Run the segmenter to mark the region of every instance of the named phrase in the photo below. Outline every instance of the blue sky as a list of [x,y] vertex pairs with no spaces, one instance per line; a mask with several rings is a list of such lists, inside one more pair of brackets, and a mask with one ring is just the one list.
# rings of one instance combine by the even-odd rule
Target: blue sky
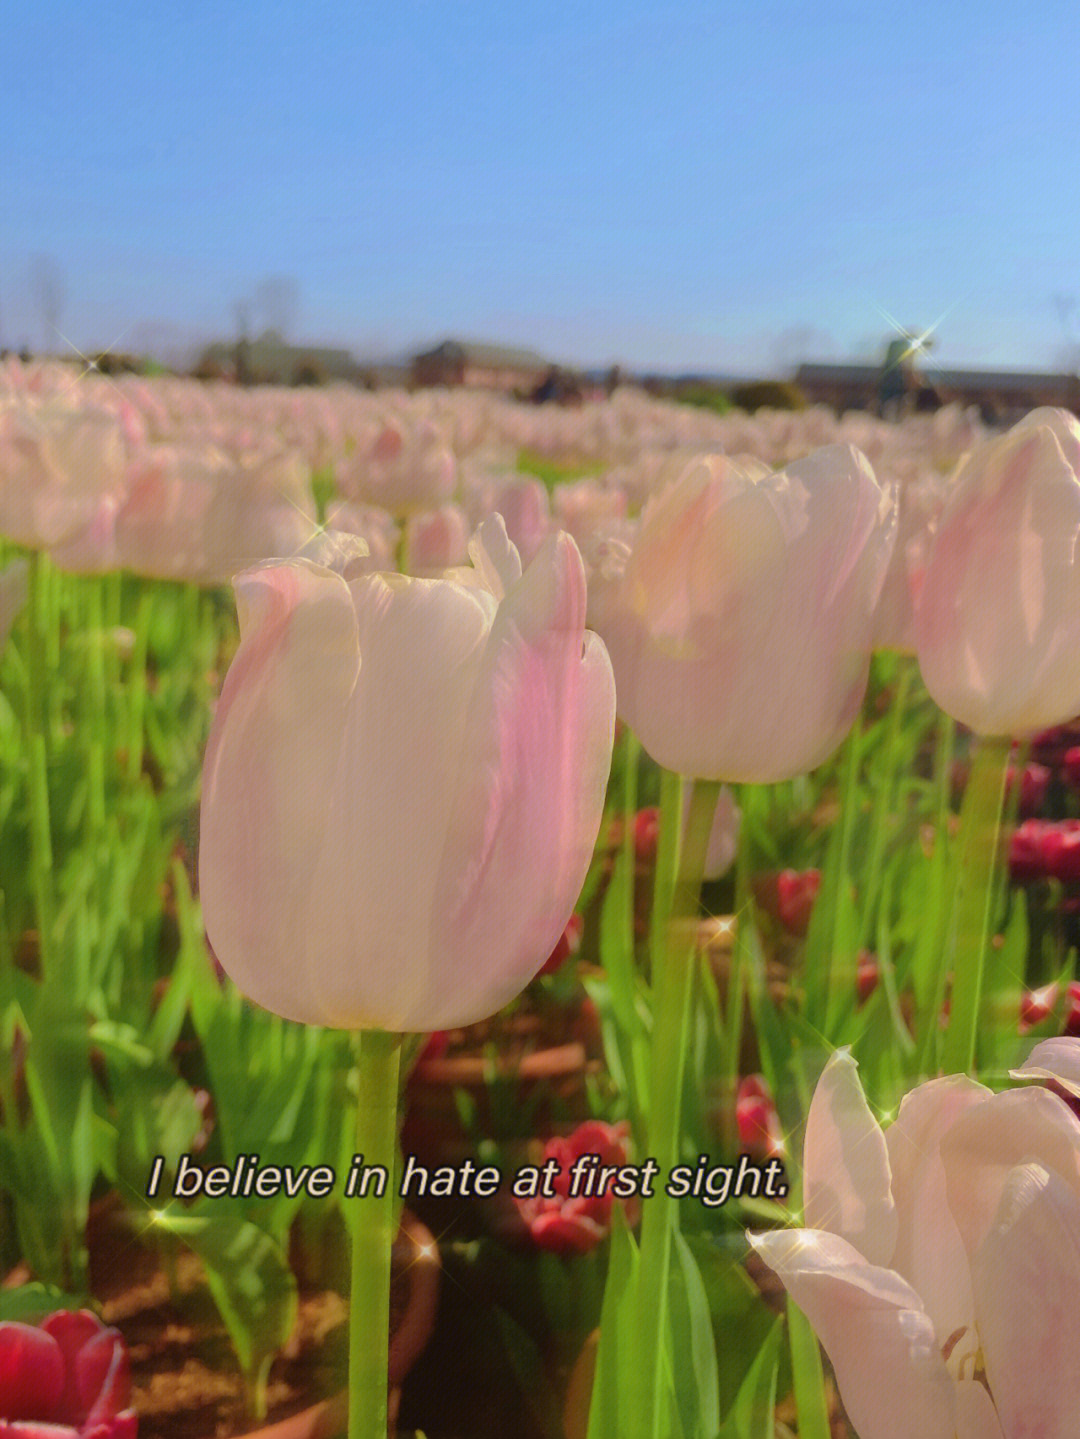
[[377,3],[149,6],[142,0],[91,6],[41,0],[8,26],[0,56],[0,338],[41,344],[44,320],[31,280],[35,255],[51,255],[66,284],[59,329],[78,346],[166,344],[231,333],[236,303],[246,300],[258,329],[257,285],[269,274],[296,279],[295,337],[343,343],[363,355],[397,355],[451,336],[525,344],[568,362],[742,373],[779,371],[801,357],[837,359],[877,352],[895,321],[938,328],[934,357],[943,364],[1055,367],[1080,339],[1080,33],[1074,0],[969,8],[914,0],[906,4],[688,3]]

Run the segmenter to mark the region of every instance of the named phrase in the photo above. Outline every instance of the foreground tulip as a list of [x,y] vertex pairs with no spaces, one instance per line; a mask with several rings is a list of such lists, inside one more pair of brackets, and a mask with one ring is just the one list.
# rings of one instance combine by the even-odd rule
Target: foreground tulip
[[0,1322],[0,1434],[15,1439],[135,1439],[138,1418],[127,1406],[130,1398],[129,1360],[118,1330],[105,1327],[90,1311],[60,1311],[49,1316],[38,1328],[18,1322]]
[[525,573],[498,517],[483,526],[471,548],[476,568],[453,580],[419,580],[378,573],[351,580],[305,561],[255,567],[236,578],[242,641],[224,687],[206,755],[199,878],[207,932],[221,964],[248,996],[287,1018],[338,1027],[427,1032],[467,1024],[493,1013],[521,990],[552,952],[579,895],[598,832],[613,741],[615,688],[604,645],[584,630],[585,582],[580,555],[565,533],[550,538]]
[[755,461],[736,461],[720,455],[697,458],[644,509],[634,545],[598,584],[594,612],[616,672],[620,711],[654,759],[672,771],[703,779],[773,783],[814,768],[838,746],[858,713],[868,677],[874,613],[895,536],[895,502],[878,485],[866,459],[851,447],[835,446],[815,453],[777,474]]
[[833,1364],[842,1398],[861,1439],[1073,1439],[1080,1430],[1080,1373],[1074,1361],[1080,1335],[1080,1123],[1069,1106],[1080,1076],[1080,1042],[1061,1038],[1038,1044],[1015,1078],[1042,1081],[1042,1086],[996,1094],[958,1074],[924,1083],[905,1097],[891,1126],[883,1133],[868,1106],[848,1051],[832,1055],[817,1086],[807,1119],[804,1162],[805,1229],[750,1235],[751,1242],[813,1324]]
[[928,691],[946,712],[983,735],[1018,735],[1062,723],[1080,710],[1080,423],[1065,410],[1037,409],[1006,434],[977,446],[960,465],[931,547],[915,612],[915,635],[919,663]]

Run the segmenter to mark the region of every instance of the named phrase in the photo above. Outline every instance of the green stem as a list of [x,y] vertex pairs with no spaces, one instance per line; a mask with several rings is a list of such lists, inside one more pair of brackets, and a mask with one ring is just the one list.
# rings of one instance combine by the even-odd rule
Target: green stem
[[[658,1167],[654,1196],[643,1206],[637,1310],[640,1318],[635,1340],[638,1349],[633,1372],[636,1392],[629,1408],[637,1427],[619,1439],[664,1439],[661,1406],[672,1234],[678,1225],[678,1202],[666,1194],[667,1179],[679,1156],[682,1095],[688,1044],[696,949],[696,922],[705,858],[719,791],[717,782],[695,783],[674,886],[669,899],[663,894],[656,895],[663,918],[663,931],[654,930],[653,967],[654,1016],[647,1156],[656,1160]],[[659,838],[678,836],[682,830],[681,784],[675,776],[664,775]],[[658,889],[665,878],[664,854],[658,856]]]
[[956,893],[953,983],[949,1023],[943,1046],[943,1067],[946,1073],[971,1073],[975,1065],[976,1037],[982,994],[984,969],[992,917],[994,886],[993,882],[1011,743],[1008,737],[993,737],[979,741],[961,809]]
[[148,687],[148,644],[154,606],[154,590],[147,584],[140,590],[134,627],[135,643],[127,689],[129,699],[126,770],[125,779],[132,787],[138,782],[142,769],[145,738],[145,716]]
[[42,976],[47,978],[53,935],[54,913],[52,886],[53,863],[48,778],[49,750],[49,730],[44,679],[47,644],[46,624],[44,559],[36,552],[30,555],[27,594],[27,678],[24,715],[29,762],[28,784],[30,809],[30,870],[39,939],[39,952]]
[[103,581],[95,576],[85,580],[87,605],[87,666],[88,722],[86,726],[88,794],[87,815],[87,832],[94,852],[104,833],[105,821],[105,747],[107,730],[105,668],[105,627]]
[[348,1439],[386,1439],[388,1418],[387,1410],[391,1257],[396,1207],[393,1178],[395,1167],[400,1036],[370,1029],[358,1035],[357,1056],[359,1077],[355,1133],[357,1154],[362,1154],[365,1166],[381,1165],[389,1177],[384,1194],[378,1197],[373,1184],[366,1195],[350,1200],[349,1224],[352,1243],[349,1348]]

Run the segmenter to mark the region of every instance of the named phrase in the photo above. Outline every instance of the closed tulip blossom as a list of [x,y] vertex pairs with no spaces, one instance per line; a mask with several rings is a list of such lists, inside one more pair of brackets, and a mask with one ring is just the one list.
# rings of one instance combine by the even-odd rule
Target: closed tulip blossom
[[915,635],[919,663],[928,691],[945,711],[979,733],[1000,736],[1024,734],[1064,722],[1080,711],[1080,423],[1066,410],[1036,409],[1007,433],[977,446],[959,466],[928,557],[915,612]]
[[222,966],[250,998],[287,1018],[337,1027],[423,1032],[468,1024],[494,1012],[520,991],[551,954],[579,895],[599,829],[614,730],[614,681],[603,645],[584,629],[585,579],[579,552],[566,534],[551,537],[525,572],[497,516],[483,526],[470,547],[475,567],[450,579],[426,580],[379,573],[350,578],[303,560],[254,567],[235,579],[242,640],[224,686],[206,755],[199,878],[207,932]]
[[804,1153],[805,1228],[750,1235],[751,1243],[809,1318],[832,1362],[844,1403],[859,1439],[1074,1439],[1080,1430],[1080,1308],[1080,1121],[1074,1111],[1080,1089],[1080,1040],[1044,1040],[1013,1077],[1038,1083],[996,1094],[963,1075],[951,1075],[921,1084],[904,1098],[892,1123],[883,1132],[867,1104],[850,1053],[837,1050],[825,1067],[808,1112]]
[[0,1323],[0,1434],[7,1439],[136,1439],[137,1414],[129,1407],[130,1387],[128,1356],[118,1330],[104,1326],[91,1312],[54,1312],[39,1327],[10,1321]]
[[831,446],[774,473],[759,462],[714,455],[694,459],[644,509],[632,548],[609,557],[596,586],[595,622],[610,651],[618,685],[620,711],[654,759],[672,771],[703,779],[773,783],[811,769],[828,757],[846,735],[861,705],[869,670],[874,614],[895,536],[895,499],[879,487],[865,457],[849,446]]

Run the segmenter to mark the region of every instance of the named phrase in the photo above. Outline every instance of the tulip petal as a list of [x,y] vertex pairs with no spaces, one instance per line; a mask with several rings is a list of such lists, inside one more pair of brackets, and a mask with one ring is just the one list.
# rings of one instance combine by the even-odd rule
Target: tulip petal
[[1009,1073],[1011,1077],[1018,1080],[1034,1079],[1055,1082],[1073,1096],[1080,1098],[1080,1039],[1064,1036],[1045,1039],[1035,1045],[1024,1064]]
[[884,1136],[867,1103],[852,1056],[845,1047],[834,1052],[827,1063],[815,1089],[806,1124],[804,1155],[804,1212],[807,1226],[841,1236],[858,1250],[869,1264],[889,1265],[895,1247],[898,1221],[892,1194],[888,1154]]
[[1000,1209],[973,1265],[975,1298],[987,1377],[1006,1436],[1036,1436],[1040,1439],[1075,1439],[1080,1421],[1080,1314],[1076,1302],[1080,1289],[1080,1199],[1068,1184],[1039,1164],[1027,1164],[1012,1171],[1004,1188]]
[[[307,925],[300,942],[315,1022],[346,1028],[379,1027],[398,1031],[444,1028],[430,1002],[433,984],[452,986],[456,981],[442,922],[432,923],[434,885],[451,818],[452,782],[494,603],[490,595],[446,582],[374,574],[351,583],[360,655],[359,674],[347,708],[338,764],[321,793],[324,839],[312,877]],[[480,954],[469,957],[482,969]]]
[[993,1401],[988,1391],[979,1380],[965,1379],[956,1383],[957,1439],[1004,1439],[1001,1423]]
[[[208,936],[222,965],[248,997],[286,1017],[318,1023],[322,1010],[309,985],[297,982],[298,937],[307,930],[313,879],[327,835],[327,799],[332,793],[342,744],[346,707],[360,668],[355,610],[345,580],[327,570],[299,562],[253,569],[236,579],[242,641],[223,688],[206,753],[199,861],[201,899]],[[356,938],[323,953],[324,966],[347,966]]]
[[1044,1088],[1029,1088],[1001,1093],[961,1114],[941,1142],[940,1152],[945,1171],[948,1204],[965,1247],[969,1263],[973,1263],[995,1221],[1011,1171],[1035,1158],[1080,1197],[1080,1146],[1077,1122],[1064,1101]]
[[893,1271],[868,1264],[855,1248],[838,1235],[810,1230],[778,1231],[748,1237],[763,1260],[773,1269],[809,1320],[833,1364],[844,1405],[861,1439],[955,1439],[955,1393],[931,1324],[915,1291]]
[[903,1098],[895,1120],[885,1132],[899,1225],[892,1265],[918,1292],[939,1336],[947,1336],[972,1323],[974,1313],[967,1254],[947,1203],[946,1178],[940,1152],[941,1142],[955,1121],[970,1108],[991,1098],[991,1091],[964,1076],[951,1076],[923,1083]]
[[476,1020],[502,1006],[537,972],[562,932],[584,881],[601,822],[615,718],[614,681],[606,651],[595,635],[585,633],[585,577],[579,553],[569,536],[563,533],[547,539],[531,565],[500,606],[485,649],[455,767],[457,781],[435,889],[434,932],[444,927],[448,952],[457,960],[431,979],[438,992],[437,1019],[418,1028],[443,1028]]
[[16,1322],[0,1322],[0,1414],[9,1419],[52,1419],[56,1414],[64,1392],[65,1373],[64,1358],[55,1340],[43,1329]]

